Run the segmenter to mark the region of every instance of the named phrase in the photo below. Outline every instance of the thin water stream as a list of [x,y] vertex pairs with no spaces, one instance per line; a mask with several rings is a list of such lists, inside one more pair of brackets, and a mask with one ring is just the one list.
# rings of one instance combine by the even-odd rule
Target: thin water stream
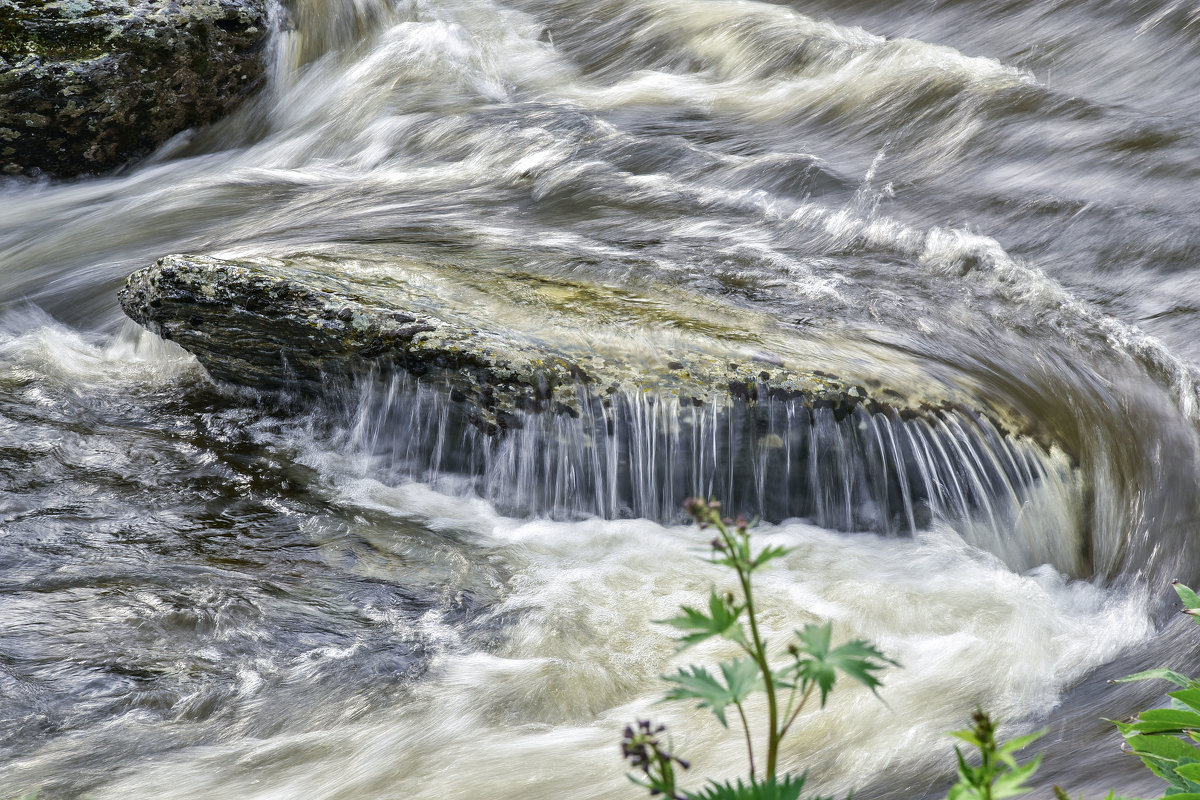
[[[0,182],[0,797],[40,789],[42,798],[631,798],[616,746],[626,721],[653,713],[704,776],[740,772],[740,742],[693,708],[654,704],[670,665],[721,654],[717,647],[680,657],[653,623],[728,578],[701,560],[708,537],[680,522],[678,499],[703,490],[768,519],[759,536],[796,550],[763,577],[764,626],[777,639],[804,622],[833,619],[838,636],[870,638],[904,666],[886,675],[885,701],[851,688],[805,718],[784,756],[824,793],[886,798],[937,796],[952,773],[950,731],[981,704],[1017,730],[1050,726],[1040,784],[1086,794],[1155,791],[1107,722],[1156,701],[1158,686],[1106,686],[1108,679],[1162,663],[1200,674],[1200,633],[1172,612],[1169,580],[1200,581],[1196,363],[1200,356],[1200,148],[1193,99],[1200,86],[1200,19],[1186,2],[755,2],[751,0],[293,0],[273,40],[271,85],[228,120],[178,137],[151,158],[106,178]],[[762,316],[852,380],[967,400],[925,417],[862,407],[848,416],[782,399],[698,406],[633,394],[578,415],[531,416],[523,428],[492,438],[458,422],[442,387],[391,374],[297,398],[213,383],[192,356],[123,319],[115,294],[127,274],[173,252],[242,256],[317,251],[332,264],[369,246],[473,269],[500,287],[515,276],[679,291],[733,320]],[[664,327],[704,325],[683,303],[663,310]],[[634,330],[629,347],[657,347]]]

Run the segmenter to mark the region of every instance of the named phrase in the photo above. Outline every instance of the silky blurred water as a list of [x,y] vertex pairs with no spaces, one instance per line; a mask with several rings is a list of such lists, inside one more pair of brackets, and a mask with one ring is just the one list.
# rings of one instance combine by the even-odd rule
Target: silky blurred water
[[[797,548],[761,580],[765,627],[777,642],[801,623],[832,618],[837,637],[868,637],[904,666],[886,673],[883,699],[849,688],[803,719],[784,756],[826,793],[882,797],[937,796],[953,775],[950,731],[982,705],[1014,732],[1049,726],[1038,784],[1086,794],[1157,791],[1107,723],[1157,701],[1162,686],[1106,684],[1106,680],[1162,663],[1195,673],[1200,633],[1173,611],[1170,579],[1199,580],[1195,363],[1200,359],[1200,125],[1200,14],[1183,0],[752,2],[748,0],[422,0],[295,0],[276,12],[270,86],[225,122],[180,135],[152,157],[104,178],[0,181],[0,797],[41,789],[40,798],[614,798],[634,796],[616,748],[624,723],[646,714],[665,721],[699,777],[740,773],[740,739],[684,704],[654,705],[670,666],[723,654],[718,646],[676,656],[667,633],[652,624],[729,579],[702,559],[708,538],[663,507],[661,454],[615,458],[589,479],[636,471],[645,502],[580,505],[520,459],[575,446],[579,432],[560,420],[493,446],[521,472],[521,496],[455,469],[414,468],[405,443],[440,430],[437,394],[398,413],[387,388],[329,387],[328,397],[281,397],[213,383],[190,355],[123,320],[114,295],[126,275],[169,253],[271,254],[384,248],[480,271],[678,289],[735,319],[763,314],[848,375],[973,398],[980,407],[1004,408],[1038,432],[1044,467],[988,519],[938,508],[888,534],[867,532],[878,513],[860,504],[841,517],[783,503],[804,517],[762,526],[761,540]],[[847,423],[826,441],[884,441]],[[631,404],[631,431],[667,412]],[[941,468],[970,472],[965,455]]]

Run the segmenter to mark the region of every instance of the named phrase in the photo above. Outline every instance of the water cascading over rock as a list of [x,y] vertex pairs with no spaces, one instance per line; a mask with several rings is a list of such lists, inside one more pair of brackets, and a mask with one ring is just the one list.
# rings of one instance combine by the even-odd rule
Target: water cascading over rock
[[[361,251],[262,257],[169,256],[130,276],[119,298],[128,316],[195,354],[214,379],[252,388],[285,391],[345,405],[354,418],[350,444],[377,459],[384,474],[435,481],[466,476],[473,488],[508,513],[677,519],[684,496],[711,495],[770,520],[803,516],[833,529],[912,533],[944,518],[985,531],[985,539],[1020,538],[1022,512],[1034,505],[1077,510],[1079,488],[1071,458],[1031,428],[914,381],[887,385],[833,375],[834,364],[848,362],[832,343],[799,339],[772,320],[673,289],[634,288],[407,259],[401,252]],[[1052,543],[1024,542],[1019,548],[1033,564],[1050,559],[1083,572],[1088,558],[1077,534]]]

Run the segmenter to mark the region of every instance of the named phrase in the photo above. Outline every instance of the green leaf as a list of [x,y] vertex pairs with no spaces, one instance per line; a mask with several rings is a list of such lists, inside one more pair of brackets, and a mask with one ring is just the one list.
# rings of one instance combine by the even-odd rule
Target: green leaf
[[756,570],[762,567],[769,562],[775,559],[786,555],[795,549],[778,546],[767,546],[755,557],[751,564],[751,570]]
[[820,626],[812,624],[806,625],[803,631],[795,631],[801,643],[801,654],[791,669],[801,681],[802,686],[806,688],[815,684],[821,690],[821,705],[825,704],[826,698],[836,679],[835,667],[827,661],[830,654],[831,623]]
[[1188,760],[1193,760],[1200,755],[1200,750],[1184,741],[1173,736],[1135,733],[1125,737],[1130,749],[1139,756],[1150,756],[1175,762],[1181,759]]
[[1047,730],[1042,730],[1012,739],[1005,743],[998,749],[996,754],[999,759],[1013,769],[1017,769],[1017,765],[1014,757],[1015,753],[1026,747],[1046,734]]
[[949,735],[960,739],[975,747],[979,747],[981,744],[980,740],[975,736],[972,730],[968,729],[950,732]]
[[898,666],[897,662],[884,656],[877,648],[863,640],[853,640],[835,648],[831,647],[832,623],[822,625],[808,624],[803,631],[795,631],[800,643],[800,653],[795,664],[784,670],[799,677],[805,689],[814,684],[821,690],[821,706],[824,706],[829,692],[832,688],[839,670],[875,692],[882,682],[872,673],[883,669],[889,664]]
[[1200,755],[1200,751],[1185,756],[1181,756],[1170,769],[1171,775],[1168,779],[1171,789],[1168,794],[1200,792]]
[[759,664],[753,659],[747,657],[728,662],[723,662],[719,665],[731,695],[735,702],[739,702],[761,685]]
[[1200,713],[1191,710],[1172,708],[1162,708],[1143,711],[1132,724],[1117,724],[1123,734],[1132,733],[1152,734],[1157,733],[1177,733],[1189,730],[1200,730]]
[[1173,586],[1187,610],[1194,611],[1200,611],[1200,597],[1190,588],[1176,580],[1172,582]]
[[676,685],[664,696],[664,700],[694,699],[699,701],[697,708],[710,708],[723,726],[728,727],[725,710],[728,705],[740,702],[756,687],[759,667],[752,659],[745,658],[730,662],[724,662],[719,665],[726,682],[725,686],[704,667],[693,665],[680,669],[676,675],[663,675],[662,679]]
[[1200,687],[1200,682],[1195,681],[1177,672],[1163,668],[1155,668],[1113,680],[1112,683],[1120,683],[1156,679],[1167,680],[1180,686],[1189,688]]
[[1127,738],[1132,735],[1142,734],[1147,735],[1156,735],[1181,733],[1184,729],[1172,722],[1151,722],[1142,721],[1131,723],[1116,723],[1118,730]]
[[736,642],[745,646],[747,641],[740,622],[740,617],[745,606],[734,603],[728,596],[719,596],[715,590],[710,590],[709,605],[709,614],[688,606],[681,607],[682,615],[655,622],[677,628],[689,632],[677,639],[682,650],[714,636],[719,636]]
[[1003,798],[1015,796],[1029,792],[1034,787],[1028,787],[1023,785],[1039,768],[1042,756],[1039,755],[1027,763],[999,776],[993,781],[991,793],[993,800],[999,800]]
[[1177,708],[1188,708],[1200,713],[1200,687],[1192,687],[1168,693],[1168,697],[1175,701]]
[[1161,722],[1175,722],[1182,728],[1200,729],[1200,713],[1188,708],[1157,708],[1144,711],[1139,715],[1138,720]]
[[1152,772],[1171,783],[1176,764],[1182,761],[1186,763],[1197,760],[1200,755],[1199,749],[1171,735],[1154,735],[1133,733],[1125,736],[1127,742],[1132,750]]

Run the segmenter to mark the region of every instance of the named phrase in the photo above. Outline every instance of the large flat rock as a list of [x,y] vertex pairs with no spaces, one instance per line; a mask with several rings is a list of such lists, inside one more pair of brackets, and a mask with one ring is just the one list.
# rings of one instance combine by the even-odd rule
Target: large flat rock
[[[864,341],[816,335],[732,301],[638,280],[617,285],[572,276],[452,260],[364,246],[331,246],[326,250],[271,257],[168,256],[129,277],[119,299],[131,318],[193,353],[215,379],[243,386],[325,397],[361,397],[362,445],[386,473],[437,481],[439,475],[465,476],[472,488],[507,513],[676,519],[684,496],[717,492],[733,508],[752,509],[769,521],[801,516],[835,529],[911,533],[940,520],[954,520],[967,538],[1023,569],[1049,561],[1074,574],[1085,574],[1091,559],[1081,520],[1083,488],[1071,457],[980,398],[961,397],[897,353]],[[1029,508],[1058,509],[1065,535],[1048,544],[1024,520],[1044,519]]]
[[130,276],[119,298],[129,317],[193,352],[215,379],[255,388],[313,390],[322,382],[373,367],[404,370],[427,383],[441,386],[471,409],[472,420],[489,432],[509,425],[516,411],[556,411],[573,415],[587,399],[637,391],[699,404],[732,398],[798,398],[848,415],[859,404],[884,404],[905,414],[931,402],[835,377],[819,366],[825,363],[818,346],[790,342],[773,320],[675,290],[632,289],[527,273],[495,273],[468,267],[410,261],[395,253],[340,253],[335,257],[314,253],[278,258],[224,258],[173,254]]

